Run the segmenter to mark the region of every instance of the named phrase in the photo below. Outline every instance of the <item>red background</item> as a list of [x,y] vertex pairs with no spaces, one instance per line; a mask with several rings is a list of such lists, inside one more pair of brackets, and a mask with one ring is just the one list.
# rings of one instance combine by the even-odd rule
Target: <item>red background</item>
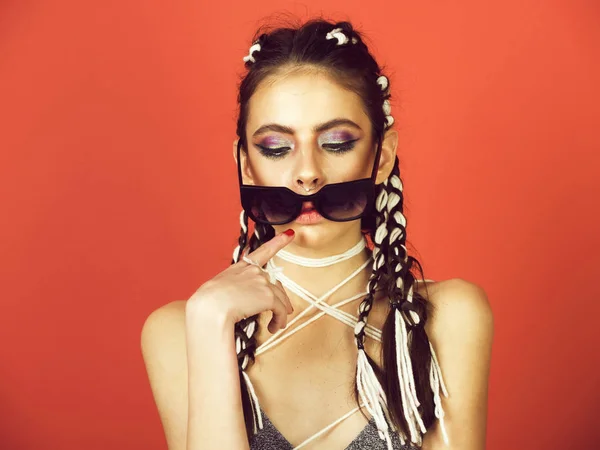
[[295,2],[109,1],[5,1],[0,2],[0,270],[2,293],[0,321],[0,447],[4,449],[165,449],[166,445],[146,377],[139,346],[140,327],[150,311],[172,300],[188,298],[199,285],[228,265],[239,231],[239,203],[231,145],[235,137],[236,83],[255,28],[274,11],[286,10],[303,18],[322,11],[335,19],[349,19],[368,36],[377,59],[389,68],[396,128],[401,131],[400,161],[405,187],[409,237],[429,279],[464,278],[483,286],[495,312],[495,339],[490,381],[488,449],[592,448],[600,439],[597,420],[598,376],[599,156],[600,7],[595,1],[420,1],[318,1],[313,5]]

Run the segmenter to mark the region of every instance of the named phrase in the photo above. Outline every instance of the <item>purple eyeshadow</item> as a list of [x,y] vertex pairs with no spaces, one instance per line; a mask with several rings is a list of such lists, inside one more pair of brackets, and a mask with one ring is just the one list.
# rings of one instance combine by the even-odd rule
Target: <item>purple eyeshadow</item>
[[[337,130],[320,136],[319,141],[320,145],[328,143],[340,143],[353,140],[357,139],[354,135],[347,131],[343,130]],[[290,142],[278,136],[267,136],[261,141],[257,144],[264,147],[273,148],[282,147],[287,146],[285,147],[293,146]]]
[[325,135],[320,138],[320,141],[324,143],[332,142],[335,143],[339,142],[343,142],[355,139],[354,135],[348,132],[339,130],[341,131],[335,131],[331,133]]
[[286,141],[283,140],[275,137],[266,137],[260,144],[267,147],[271,147],[282,146],[286,145]]

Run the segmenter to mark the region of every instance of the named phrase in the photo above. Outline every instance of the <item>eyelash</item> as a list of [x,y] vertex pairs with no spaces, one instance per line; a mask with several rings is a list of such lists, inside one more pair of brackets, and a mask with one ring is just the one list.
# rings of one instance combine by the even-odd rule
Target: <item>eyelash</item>
[[[354,148],[354,143],[359,139],[354,139],[346,142],[333,144],[323,144],[323,147],[335,154],[342,154],[348,152]],[[284,149],[289,149],[289,147],[270,148],[255,144],[259,149],[262,155],[268,158],[273,159],[278,159],[283,157],[288,151]]]

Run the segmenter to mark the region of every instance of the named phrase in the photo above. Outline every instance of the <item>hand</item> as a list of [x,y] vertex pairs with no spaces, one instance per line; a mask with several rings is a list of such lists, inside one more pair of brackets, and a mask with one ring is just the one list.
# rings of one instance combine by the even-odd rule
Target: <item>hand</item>
[[287,315],[293,312],[292,304],[283,287],[278,280],[275,285],[270,282],[268,274],[262,268],[276,253],[290,243],[294,237],[293,229],[275,236],[246,257],[253,261],[258,265],[249,264],[241,259],[202,285],[186,303],[186,315],[191,311],[198,311],[202,314],[220,314],[233,323],[237,323],[243,319],[269,310],[274,314],[267,328],[273,334],[287,325]]

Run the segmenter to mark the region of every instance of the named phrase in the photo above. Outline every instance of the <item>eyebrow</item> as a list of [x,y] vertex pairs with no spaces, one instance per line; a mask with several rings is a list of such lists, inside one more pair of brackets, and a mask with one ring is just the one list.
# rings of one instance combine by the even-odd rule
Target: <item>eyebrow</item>
[[[313,132],[318,133],[322,132],[340,125],[346,125],[357,129],[362,130],[360,126],[354,122],[348,119],[341,118],[337,118],[317,125],[313,128]],[[274,123],[264,125],[259,128],[254,132],[253,136],[259,135],[269,131],[279,132],[287,134],[294,134],[294,129],[290,127]]]

